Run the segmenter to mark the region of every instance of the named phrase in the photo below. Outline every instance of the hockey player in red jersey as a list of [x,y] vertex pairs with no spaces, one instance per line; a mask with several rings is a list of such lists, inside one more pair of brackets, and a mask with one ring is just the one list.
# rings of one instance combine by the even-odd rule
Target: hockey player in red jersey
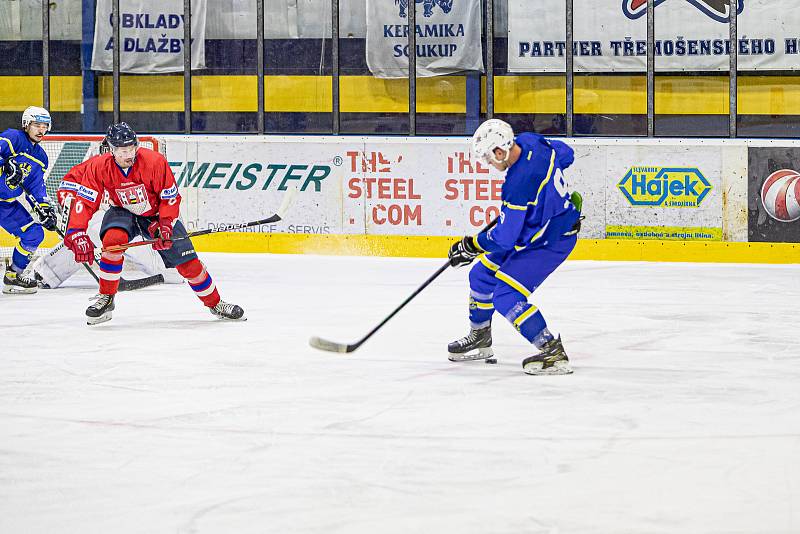
[[[106,139],[111,147],[111,153],[94,158],[87,163],[83,182],[76,192],[76,198],[72,205],[64,243],[73,253],[77,262],[92,262],[94,247],[86,231],[90,219],[100,206],[104,193],[108,192],[111,206],[104,216],[100,234],[104,248],[125,244],[138,235],[157,240],[152,247],[158,251],[167,267],[174,267],[184,277],[203,303],[216,316],[223,319],[244,320],[242,307],[222,301],[211,277],[196,254],[189,238],[173,241],[173,237],[186,236],[187,232],[178,217],[181,199],[174,176],[164,156],[147,148],[139,147],[136,133],[125,123],[111,125],[107,132]],[[96,324],[110,320],[123,264],[123,252],[104,252],[100,260],[100,295],[86,310],[87,324]]]
[[[185,279],[174,269],[167,269],[159,253],[150,247],[134,247],[125,251],[125,267],[131,266],[147,276],[132,280],[120,279],[120,290],[124,291],[126,286],[131,289],[142,283],[160,278],[165,283],[182,283]],[[62,243],[37,259],[33,265],[33,275],[40,288],[52,289],[60,286],[80,269],[81,265],[75,262],[73,253]],[[56,194],[57,199],[62,211],[64,220],[68,219],[70,208],[84,179],[85,169],[89,159],[72,167],[62,179]],[[96,212],[89,223],[87,232],[93,243],[100,243],[99,236],[103,218],[108,204],[103,202],[101,209]],[[98,148],[99,155],[110,153],[110,147],[104,139]],[[96,153],[90,157],[97,157]]]

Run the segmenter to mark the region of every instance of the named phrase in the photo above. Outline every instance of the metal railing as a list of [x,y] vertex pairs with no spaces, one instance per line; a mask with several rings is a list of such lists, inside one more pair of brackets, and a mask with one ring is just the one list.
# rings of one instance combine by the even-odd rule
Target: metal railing
[[[564,0],[566,4],[565,35],[565,134],[571,137],[574,132],[574,19],[573,0]],[[655,0],[647,0],[647,54],[646,63],[647,137],[655,137]],[[737,134],[737,71],[738,61],[737,0],[729,0],[729,37],[730,41],[728,134],[733,139]],[[339,0],[331,0],[332,86],[332,134],[339,134],[341,129],[340,115]],[[486,53],[486,119],[495,116],[494,66],[494,0],[482,0],[484,12]],[[265,133],[264,48],[264,0],[256,0],[256,25],[258,117],[257,131],[261,134]],[[112,0],[113,36],[113,121],[119,122],[121,113],[120,90],[120,47],[116,45],[120,40],[120,0]],[[44,107],[50,108],[50,29],[49,0],[42,0],[43,82]],[[184,78],[184,133],[192,133],[192,97],[191,44],[184,46],[183,74]],[[416,135],[417,99],[416,54],[412,52],[409,56],[408,83],[408,107],[409,135]],[[183,0],[184,23],[184,43],[191,43],[191,0]],[[90,130],[96,129],[96,119],[92,119],[92,110],[96,115],[96,103],[93,109],[85,109],[84,129]],[[416,27],[416,2],[409,0],[407,12],[409,26]],[[416,31],[408,31],[408,49],[416,52]],[[84,35],[94,20],[93,14],[90,21],[83,22]],[[92,80],[83,82],[84,88],[95,80],[92,74]],[[480,106],[480,97],[470,105]],[[84,64],[88,61],[85,49],[83,55]]]

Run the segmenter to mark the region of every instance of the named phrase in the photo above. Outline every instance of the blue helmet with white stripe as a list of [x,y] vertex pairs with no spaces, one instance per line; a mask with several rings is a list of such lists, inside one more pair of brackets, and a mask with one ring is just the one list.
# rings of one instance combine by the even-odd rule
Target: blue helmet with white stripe
[[23,113],[21,122],[23,131],[32,123],[36,122],[43,123],[48,125],[47,131],[49,132],[52,128],[52,121],[50,113],[45,108],[34,106],[28,106]]

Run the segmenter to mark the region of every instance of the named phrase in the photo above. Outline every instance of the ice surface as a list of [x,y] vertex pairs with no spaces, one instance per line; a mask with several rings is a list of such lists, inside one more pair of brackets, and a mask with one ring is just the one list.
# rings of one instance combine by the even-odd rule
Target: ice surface
[[204,254],[205,260],[225,299],[243,306],[250,321],[226,324],[210,316],[187,286],[164,285],[119,295],[113,321],[92,328],[85,325],[84,310],[95,290],[83,272],[70,287],[27,296],[0,296],[4,336],[0,358],[0,532],[5,533],[493,533],[800,533],[800,352],[797,341],[800,282],[797,266],[567,262],[532,296],[554,331],[560,331],[576,372],[570,376],[527,376],[519,364],[532,351],[502,317],[495,318],[496,364],[447,362],[446,343],[466,333],[467,270],[449,270],[353,355],[322,353],[307,346],[312,334],[344,343],[359,339],[442,264],[443,260]]

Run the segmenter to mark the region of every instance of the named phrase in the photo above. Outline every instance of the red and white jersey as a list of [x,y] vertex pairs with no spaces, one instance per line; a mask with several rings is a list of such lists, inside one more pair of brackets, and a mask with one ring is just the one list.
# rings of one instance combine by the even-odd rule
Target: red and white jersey
[[57,191],[57,202],[63,207],[67,198],[72,197],[74,199],[80,187],[83,183],[87,165],[93,159],[100,156],[93,156],[93,157],[71,168],[63,178]]
[[140,216],[155,217],[171,221],[178,218],[181,199],[174,176],[165,157],[159,153],[139,146],[133,166],[127,169],[127,175],[116,163],[112,154],[106,154],[91,158],[79,166],[82,177],[75,193],[76,200],[71,211],[68,230],[85,230],[93,214],[99,209],[104,193],[108,192],[108,200],[111,205],[120,207]]

